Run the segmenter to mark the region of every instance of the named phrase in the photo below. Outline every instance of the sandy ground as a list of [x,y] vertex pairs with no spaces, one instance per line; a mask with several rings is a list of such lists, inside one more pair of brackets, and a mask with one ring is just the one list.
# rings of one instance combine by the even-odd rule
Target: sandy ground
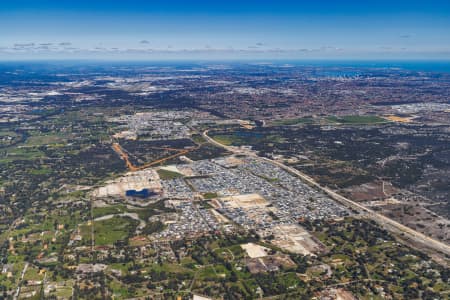
[[374,201],[370,201],[365,203],[366,206],[372,206],[370,207],[377,206],[382,206],[392,204],[401,204],[401,201],[400,201],[393,197],[391,197],[389,198],[384,200]]
[[177,166],[173,165],[167,165],[169,166],[164,166],[159,168],[159,169],[168,171],[182,174],[184,175],[181,170],[178,169]]
[[211,300],[213,299],[209,298],[202,296],[197,295],[193,295],[193,300]]
[[319,252],[323,250],[323,246],[318,244],[313,238],[306,230],[301,227],[297,225],[279,225],[274,227],[273,232],[275,238],[270,242],[283,249],[291,252],[300,254],[305,255],[314,255]]
[[398,192],[396,188],[392,186],[392,184],[388,182],[376,181],[371,182],[360,185],[354,186],[344,189],[345,192],[348,193],[350,198],[355,201],[359,202],[380,200],[389,197]]
[[392,115],[385,117],[387,119],[391,121],[403,123],[408,123],[412,122],[412,120],[416,117],[403,117]]
[[267,206],[269,203],[263,197],[258,194],[248,194],[244,195],[238,195],[234,196],[224,197],[219,200],[221,200],[228,203],[231,207],[237,208],[241,207],[242,208],[263,207]]
[[247,255],[251,258],[257,258],[267,256],[267,251],[271,249],[252,243],[248,243],[246,244],[242,244],[241,247],[243,249],[247,252]]
[[93,196],[101,198],[103,197],[118,196],[125,196],[125,192],[128,190],[141,190],[144,188],[155,190],[161,190],[161,186],[158,175],[156,171],[152,169],[126,173],[125,175],[116,179],[109,181],[102,187],[100,187],[93,192]]
[[238,166],[244,163],[243,160],[240,159],[234,156],[227,156],[227,157],[216,159],[214,159],[214,162],[217,164],[227,168],[230,168]]
[[214,209],[210,209],[211,212],[219,223],[229,223],[229,219],[224,216],[218,212]]

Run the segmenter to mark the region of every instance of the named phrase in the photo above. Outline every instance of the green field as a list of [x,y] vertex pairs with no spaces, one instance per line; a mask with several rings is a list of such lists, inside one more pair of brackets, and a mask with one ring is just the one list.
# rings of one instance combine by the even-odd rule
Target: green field
[[48,134],[35,133],[28,138],[25,144],[28,146],[40,146],[44,145],[47,146],[53,144],[66,144],[67,140],[67,135],[66,135],[59,133],[53,133],[55,134],[47,133]]
[[177,172],[172,171],[163,169],[158,169],[157,172],[160,178],[160,179],[164,180],[177,178],[182,177],[183,177],[183,175]]
[[216,198],[218,197],[217,193],[213,192],[208,192],[203,194],[204,199],[211,199]]
[[14,147],[16,148],[9,149],[6,151],[6,155],[2,156],[0,156],[0,161],[7,162],[15,161],[20,160],[35,160],[40,159],[45,157],[45,154],[41,151],[34,147]]
[[124,205],[115,205],[111,206],[97,207],[93,208],[93,218],[97,218],[103,216],[113,214],[117,214],[121,213],[128,212],[128,211]]
[[226,135],[222,134],[220,135],[214,135],[212,138],[221,144],[229,146],[238,143],[242,142],[241,141],[240,139],[232,135]]
[[5,130],[1,130],[0,128],[0,147],[4,147],[16,142],[21,138],[21,136],[13,131]]
[[306,117],[307,118],[302,118],[286,119],[282,119],[276,120],[272,122],[272,125],[278,126],[287,125],[306,124],[310,124],[314,123],[314,120],[315,119]]
[[202,144],[206,142],[206,140],[199,134],[194,134],[196,135],[192,135],[191,138],[194,142],[198,144]]
[[[133,233],[138,223],[138,222],[130,218],[126,217],[117,217],[117,216],[110,219],[99,221],[94,222],[94,226],[95,242],[96,245],[112,245],[116,242],[120,240],[125,240],[130,237]],[[85,240],[89,241],[91,232],[91,226],[87,225],[83,225],[81,228],[82,235]]]
[[333,123],[348,124],[371,124],[384,123],[389,122],[385,119],[377,116],[360,116],[353,115],[349,116],[332,116],[326,117],[326,121]]
[[249,145],[265,141],[278,142],[280,141],[280,137],[273,135],[266,135],[256,131],[239,131],[235,132],[225,133],[212,134],[212,138],[218,142],[224,145],[235,145],[233,146]]
[[52,172],[51,169],[44,167],[43,167],[39,169],[34,169],[30,170],[30,174],[35,175],[47,175],[51,173]]

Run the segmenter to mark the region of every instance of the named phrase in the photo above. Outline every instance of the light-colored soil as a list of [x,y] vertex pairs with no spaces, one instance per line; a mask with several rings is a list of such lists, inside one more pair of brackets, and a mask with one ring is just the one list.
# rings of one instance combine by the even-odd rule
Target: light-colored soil
[[243,195],[239,195],[226,197],[221,198],[221,200],[225,202],[229,202],[229,206],[237,208],[239,207],[243,208],[260,207],[264,207],[268,205],[269,203],[263,197],[258,194],[247,194]]
[[271,250],[267,248],[253,243],[248,243],[246,244],[242,244],[241,247],[243,249],[247,252],[247,255],[251,258],[257,258],[267,256],[267,251]]
[[274,227],[273,232],[274,238],[271,243],[282,249],[286,250],[290,252],[305,255],[314,255],[325,250],[325,247],[322,245],[311,236],[309,232],[297,225],[279,225]]

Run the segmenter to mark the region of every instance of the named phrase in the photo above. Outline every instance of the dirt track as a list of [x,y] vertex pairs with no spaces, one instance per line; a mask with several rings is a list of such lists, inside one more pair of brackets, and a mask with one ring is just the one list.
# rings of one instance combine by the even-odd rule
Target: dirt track
[[155,147],[155,149],[167,150],[172,151],[178,151],[178,153],[150,162],[140,166],[135,166],[130,160],[128,155],[125,151],[120,145],[119,143],[113,143],[112,147],[115,152],[125,161],[127,168],[131,171],[137,171],[145,169],[156,165],[168,160],[188,153],[194,150],[199,148],[197,147],[196,147],[192,149],[179,149]]

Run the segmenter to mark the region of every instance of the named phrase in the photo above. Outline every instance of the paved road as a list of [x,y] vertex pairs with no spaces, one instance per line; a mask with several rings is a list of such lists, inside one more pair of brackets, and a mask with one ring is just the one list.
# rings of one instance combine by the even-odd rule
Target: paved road
[[274,160],[258,156],[253,152],[246,150],[242,150],[236,147],[227,146],[220,143],[208,136],[208,130],[205,130],[202,134],[207,141],[219,147],[221,147],[233,153],[237,154],[250,156],[262,161],[268,162],[285,170],[299,177],[311,185],[323,191],[336,201],[361,213],[380,224],[386,229],[397,233],[401,233],[413,241],[417,242],[426,247],[432,249],[450,256],[450,246],[444,243],[434,239],[408,227],[402,224],[374,211],[360,204],[338,194],[329,188],[321,186],[312,178],[296,169],[283,164]]
[[23,269],[21,273],[21,275],[18,286],[16,290],[16,292],[13,299],[18,299],[23,281],[23,279],[29,264],[30,263],[26,262]]

